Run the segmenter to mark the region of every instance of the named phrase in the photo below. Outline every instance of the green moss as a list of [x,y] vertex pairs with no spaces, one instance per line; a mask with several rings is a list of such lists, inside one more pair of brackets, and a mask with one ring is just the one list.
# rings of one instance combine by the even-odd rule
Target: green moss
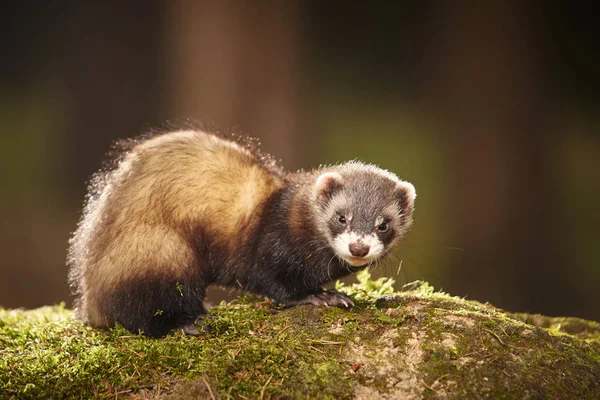
[[426,283],[414,283],[399,293],[390,292],[389,280],[370,281],[368,274],[362,274],[358,284],[339,288],[354,296],[356,306],[351,310],[303,306],[280,310],[268,300],[254,296],[244,296],[211,310],[199,325],[200,337],[187,337],[180,332],[157,340],[131,334],[119,326],[108,331],[92,329],[73,320],[72,313],[61,305],[28,311],[0,310],[0,398],[98,398],[166,395],[183,399],[193,394],[201,398],[342,398],[387,396],[391,398],[412,397],[483,398],[592,398],[600,396],[600,352],[597,339],[598,323],[569,318],[557,319],[519,314],[507,314],[493,307],[436,292]]
[[[174,389],[183,380],[205,377],[216,392],[235,397],[255,397],[259,394],[293,395],[292,390],[312,397],[330,391],[332,399],[349,394],[349,385],[345,383],[344,366],[327,354],[336,352],[327,342],[320,341],[323,335],[316,336],[297,331],[298,326],[288,324],[295,315],[278,313],[269,301],[244,296],[238,301],[222,305],[209,313],[201,327],[203,336],[196,338],[176,334],[160,339],[152,339],[130,333],[120,327],[107,331],[91,329],[73,320],[71,311],[65,309],[63,305],[28,311],[0,311],[0,398],[113,397],[118,394],[136,393],[140,388]],[[338,383],[331,392],[330,380]]]
[[596,347],[600,352],[600,323],[573,317],[549,317],[537,314],[511,313],[510,316],[515,319],[536,326],[546,328],[550,331],[557,333],[565,333],[582,339]]
[[358,283],[347,286],[341,281],[336,282],[336,289],[360,301],[373,301],[383,295],[389,294],[393,294],[394,290],[393,286],[395,282],[394,280],[390,278],[382,277],[375,281],[371,279],[371,275],[368,268],[356,273]]

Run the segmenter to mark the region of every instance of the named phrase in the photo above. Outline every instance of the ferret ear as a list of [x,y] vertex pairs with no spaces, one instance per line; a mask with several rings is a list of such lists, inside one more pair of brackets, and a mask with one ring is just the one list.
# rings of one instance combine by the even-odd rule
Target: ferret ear
[[337,191],[343,187],[343,179],[341,175],[335,172],[325,172],[318,177],[314,186],[313,190],[313,194],[314,198],[317,202],[321,202],[330,200]]
[[412,218],[412,214],[414,209],[414,204],[416,196],[416,192],[415,188],[411,183],[403,181],[399,181],[396,186],[395,190],[396,192],[396,196],[401,212],[404,217],[409,219]]

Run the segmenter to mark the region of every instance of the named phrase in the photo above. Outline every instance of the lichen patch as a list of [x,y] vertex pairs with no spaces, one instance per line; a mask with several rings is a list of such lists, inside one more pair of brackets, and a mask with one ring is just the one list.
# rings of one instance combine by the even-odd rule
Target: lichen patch
[[453,314],[442,316],[442,320],[445,325],[449,327],[456,327],[465,326],[471,329],[475,324],[472,318],[467,318],[469,317]]

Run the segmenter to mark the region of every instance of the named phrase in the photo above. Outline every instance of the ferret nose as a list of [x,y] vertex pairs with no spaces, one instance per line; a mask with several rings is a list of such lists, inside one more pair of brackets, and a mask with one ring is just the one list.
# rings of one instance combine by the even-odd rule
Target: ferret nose
[[369,252],[370,248],[369,246],[362,243],[352,243],[349,245],[349,249],[352,256],[358,257],[362,257],[366,256]]

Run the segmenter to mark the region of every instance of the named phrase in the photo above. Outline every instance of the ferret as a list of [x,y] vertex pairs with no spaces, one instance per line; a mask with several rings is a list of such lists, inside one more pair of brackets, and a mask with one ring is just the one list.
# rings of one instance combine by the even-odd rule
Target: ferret
[[322,285],[362,269],[387,254],[411,226],[416,193],[413,185],[378,167],[356,161],[292,173],[285,172],[271,156],[263,153],[251,140],[195,129],[184,129],[130,140],[112,167],[96,173],[90,183],[82,217],[71,239],[68,255],[69,279],[75,298],[75,317],[94,327],[111,327],[117,323],[132,332],[158,338],[179,329],[191,335],[198,334],[194,321],[207,312],[203,304],[207,287],[212,284],[237,288],[271,298],[274,302],[286,307],[305,304],[348,308],[354,304],[347,296],[334,290],[323,290]]

